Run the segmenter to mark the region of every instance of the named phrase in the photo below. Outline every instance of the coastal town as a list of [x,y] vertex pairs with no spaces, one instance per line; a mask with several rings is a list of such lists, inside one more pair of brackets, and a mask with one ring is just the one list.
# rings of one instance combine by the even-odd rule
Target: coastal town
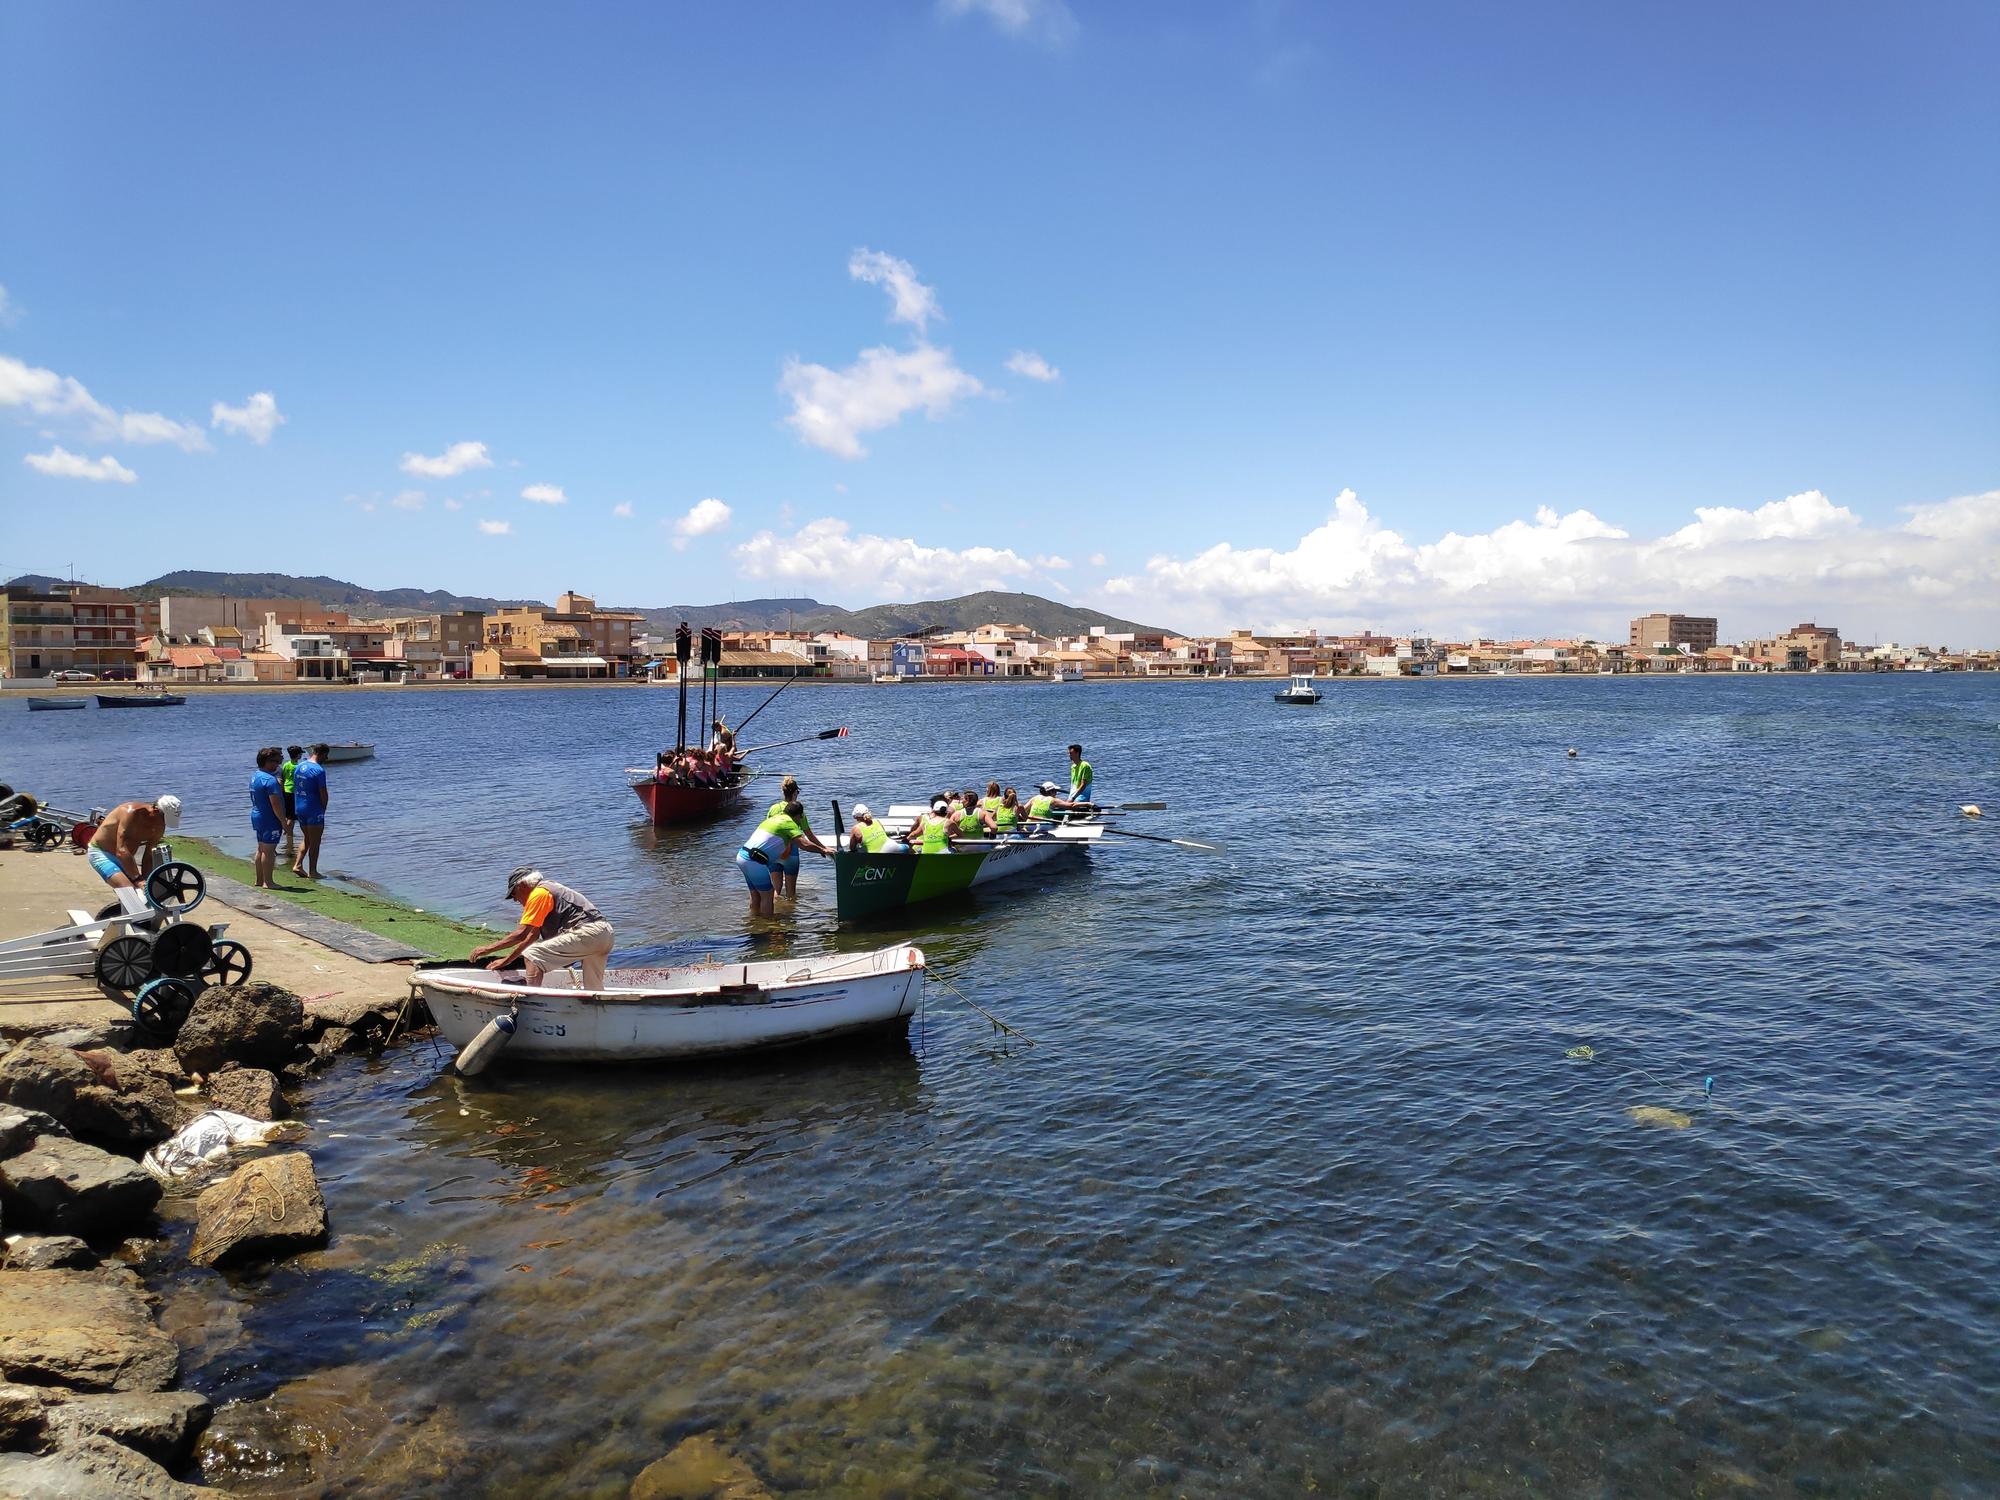
[[[838,630],[722,629],[720,678],[812,678],[847,682],[1036,681],[1314,676],[1369,678],[1606,674],[2000,671],[2000,649],[1856,640],[1831,625],[1807,621],[1734,642],[1722,641],[1717,617],[1653,612],[1631,620],[1626,638],[1445,639],[1419,634],[1238,629],[1207,636],[1095,627],[1077,635],[1049,634],[1006,620],[872,640]],[[589,595],[564,590],[554,605],[366,616],[311,600],[168,594],[154,598],[85,583],[0,590],[0,658],[8,686],[130,681],[174,687],[429,682],[522,683],[677,680],[672,637],[651,631],[641,611],[602,607]]]

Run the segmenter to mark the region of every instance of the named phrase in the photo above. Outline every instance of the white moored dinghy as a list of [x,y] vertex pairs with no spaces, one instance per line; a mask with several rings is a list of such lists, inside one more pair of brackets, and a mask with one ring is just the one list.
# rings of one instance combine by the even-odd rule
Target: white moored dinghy
[[476,1074],[503,1048],[510,1058],[559,1063],[649,1061],[698,1058],[816,1042],[876,1029],[905,1027],[921,999],[926,960],[921,950],[908,943],[867,952],[823,955],[775,961],[606,972],[603,990],[581,990],[574,970],[552,971],[540,986],[528,987],[520,977],[476,967],[421,970],[411,979],[442,1033],[460,1052],[459,1071]]

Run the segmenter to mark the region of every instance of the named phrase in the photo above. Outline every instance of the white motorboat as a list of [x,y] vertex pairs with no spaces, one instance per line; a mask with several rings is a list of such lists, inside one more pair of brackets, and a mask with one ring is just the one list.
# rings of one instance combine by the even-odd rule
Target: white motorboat
[[[512,1059],[557,1063],[657,1061],[698,1058],[814,1043],[874,1030],[906,1027],[922,996],[926,960],[921,950],[908,943],[863,953],[827,954],[786,960],[607,972],[603,989],[582,990],[575,970],[551,971],[539,986],[482,967],[421,970],[411,978],[441,1031],[460,1051],[463,1071],[477,1071],[500,1045]],[[475,1066],[466,1054],[477,1040],[483,1054]]]
[[375,752],[373,743],[347,742],[328,745],[328,753],[324,758],[327,764],[337,764],[350,763],[372,758]]
[[904,680],[902,676],[893,672],[873,675],[873,682],[877,684],[895,684]]
[[1287,687],[1273,694],[1275,701],[1282,704],[1310,705],[1320,703],[1322,696],[1314,684],[1311,674],[1294,674]]

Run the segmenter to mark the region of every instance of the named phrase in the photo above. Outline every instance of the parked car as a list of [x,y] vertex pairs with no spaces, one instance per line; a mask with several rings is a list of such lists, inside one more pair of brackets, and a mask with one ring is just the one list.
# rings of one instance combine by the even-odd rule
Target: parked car
[[84,671],[73,669],[65,669],[51,674],[51,680],[57,682],[71,683],[84,682],[93,682],[98,680],[94,674]]

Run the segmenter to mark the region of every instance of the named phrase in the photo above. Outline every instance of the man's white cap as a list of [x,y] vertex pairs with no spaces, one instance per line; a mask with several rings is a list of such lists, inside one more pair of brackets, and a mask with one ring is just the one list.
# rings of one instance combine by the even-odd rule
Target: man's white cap
[[1044,781],[1039,787],[1039,791],[1045,794],[1053,794],[1060,790],[1058,786],[1055,782]]
[[872,816],[869,809],[865,803],[855,805],[854,814],[857,818],[868,817]]
[[163,815],[167,827],[171,829],[178,826],[181,810],[181,801],[176,795],[168,794],[157,798],[155,805]]
[[932,812],[942,813],[947,810],[947,804],[945,800],[941,798],[934,801],[932,808]]

